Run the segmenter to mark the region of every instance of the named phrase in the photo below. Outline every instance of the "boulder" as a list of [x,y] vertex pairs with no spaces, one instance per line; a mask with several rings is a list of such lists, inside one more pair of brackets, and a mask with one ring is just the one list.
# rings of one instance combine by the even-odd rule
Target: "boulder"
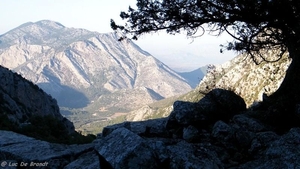
[[248,130],[254,132],[260,132],[265,131],[267,130],[266,126],[262,124],[262,123],[255,119],[247,116],[244,114],[238,114],[240,115],[235,115],[232,119],[234,123],[238,125],[239,127],[240,128],[244,130]]
[[[300,154],[300,128],[292,128],[289,132],[280,137],[275,134],[265,133],[263,135],[264,140],[264,147],[260,148],[259,148],[261,152],[260,155],[255,158],[255,160],[249,161],[244,164],[240,165],[240,169],[253,168],[299,168],[300,164],[299,158]],[[267,136],[272,136],[270,137],[265,137]]]
[[182,132],[183,128],[192,125],[199,129],[205,129],[212,125],[219,120],[225,121],[229,121],[233,116],[240,113],[246,109],[246,105],[243,99],[239,96],[234,93],[234,92],[222,89],[215,89],[210,91],[206,96],[197,103],[186,102],[180,101],[176,101],[173,106],[174,108],[167,120],[166,128],[168,129],[173,133],[178,136],[182,136]]
[[183,139],[184,139],[189,142],[199,141],[198,140],[200,139],[199,134],[199,133],[198,129],[193,126],[188,126],[188,127],[183,129]]
[[222,121],[219,121],[215,123],[212,130],[211,136],[222,143],[231,142],[232,138],[233,139],[235,131],[231,126]]
[[167,146],[167,151],[168,149],[170,161],[169,168],[176,169],[223,169],[222,164],[218,157],[217,153],[213,150],[211,150],[209,144],[189,144],[189,143],[185,141],[181,141],[176,144]]
[[153,137],[157,136],[164,137],[168,137],[168,132],[165,128],[166,119],[165,118],[161,118],[161,119],[150,120],[133,122],[125,122],[105,127],[104,128],[102,132],[101,136],[104,137],[108,135],[115,130],[119,128],[123,127],[131,131],[132,132],[141,136]]
[[123,127],[122,127],[115,130],[105,137],[100,140],[96,145],[96,149],[115,169],[128,168],[158,168],[158,165],[154,153],[147,145],[142,138],[134,133]]
[[188,169],[210,168],[215,169],[222,168],[222,164],[214,150],[208,147],[209,144],[205,145],[199,144],[191,144],[181,139],[146,137],[141,137],[124,127],[121,127],[111,132],[110,134],[96,141],[95,142],[95,148],[115,169],[130,168],[139,168],[143,169],[156,168]]
[[62,168],[71,162],[75,159],[82,154],[86,153],[93,150],[93,144],[72,145],[68,145],[51,143],[44,141],[36,140],[36,139],[19,134],[9,131],[0,131],[0,163],[6,164],[8,165],[13,163],[19,166],[23,163],[23,164],[27,163],[27,168],[39,167],[43,168]]

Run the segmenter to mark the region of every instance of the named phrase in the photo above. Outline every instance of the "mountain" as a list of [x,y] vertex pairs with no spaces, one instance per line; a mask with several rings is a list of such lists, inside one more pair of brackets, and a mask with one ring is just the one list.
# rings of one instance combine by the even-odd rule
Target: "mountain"
[[36,84],[52,96],[57,99],[58,104],[65,115],[74,115],[73,121],[81,121],[95,119],[102,119],[116,112],[126,112],[161,99],[185,93],[192,89],[186,80],[161,62],[140,48],[130,40],[118,41],[119,37],[117,33],[113,33],[101,34],[96,32],[92,32],[84,29],[68,28],[59,23],[47,20],[43,20],[35,23],[30,22],[22,25],[0,36],[0,64],[22,75],[22,76]]
[[188,82],[192,87],[193,88],[197,87],[198,86],[200,82],[206,74],[207,68],[209,66],[205,66],[201,67],[192,71],[188,72],[178,72],[178,74],[188,81]]
[[[285,72],[291,62],[286,53],[278,62],[263,62],[257,65],[251,58],[244,54],[241,54],[229,61],[217,66],[211,65],[207,68],[207,73],[196,88],[187,93],[180,96],[165,99],[146,105],[141,108],[132,111],[122,118],[126,121],[140,121],[157,118],[166,117],[170,114],[173,109],[173,103],[177,100],[192,102],[198,102],[205,94],[214,89],[219,88],[230,90],[241,96],[245,101],[248,108],[255,104],[262,101],[269,95],[276,91],[280,85],[285,75]],[[274,58],[273,52],[269,52],[269,58]]]

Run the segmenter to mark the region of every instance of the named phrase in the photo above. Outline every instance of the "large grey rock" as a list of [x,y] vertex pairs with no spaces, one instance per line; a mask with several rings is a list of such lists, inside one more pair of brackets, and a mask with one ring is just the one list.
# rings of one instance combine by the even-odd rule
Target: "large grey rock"
[[125,128],[121,126],[121,128],[116,129],[109,134],[104,137],[100,139],[95,141],[95,145],[96,149],[115,169],[126,168],[139,168],[143,169],[154,168],[161,168],[184,169],[192,168],[196,169],[203,168],[222,168],[222,164],[218,158],[216,153],[212,149],[208,148],[201,144],[197,144],[193,145],[183,140],[178,140],[170,138],[141,137]]
[[93,152],[88,152],[81,155],[76,159],[70,163],[65,166],[64,169],[83,169],[81,168],[90,169],[96,169],[100,167],[99,161],[97,155]]
[[289,132],[284,135],[280,137],[276,136],[275,138],[274,135],[268,139],[270,141],[266,141],[265,144],[266,149],[256,159],[257,160],[250,161],[240,166],[239,168],[262,168],[260,169],[267,168],[282,168],[293,169],[297,168],[299,169],[300,163],[299,159],[300,153],[300,128],[292,128]]
[[237,115],[232,118],[233,122],[239,126],[239,128],[240,128],[255,132],[259,132],[266,131],[267,129],[263,124],[258,121],[243,114],[239,114],[241,115]]
[[233,136],[235,132],[235,131],[232,126],[229,125],[222,121],[219,121],[215,123],[212,129],[212,131],[211,136],[219,141],[223,143],[225,143],[232,140]]
[[182,138],[189,142],[199,141],[199,132],[197,128],[193,126],[189,126],[183,129],[183,134]]
[[169,155],[170,161],[170,168],[175,169],[204,169],[208,168],[215,169],[219,169],[223,168],[221,162],[218,158],[216,153],[203,145],[199,145],[195,144],[196,145],[189,144],[185,141],[181,141],[176,144],[168,146]]
[[166,119],[164,117],[163,119],[159,119],[143,121],[133,122],[125,122],[109,126],[105,127],[104,128],[101,135],[104,137],[108,135],[115,130],[121,127],[123,127],[138,135],[143,136],[153,137],[156,136],[164,137],[168,137],[169,133],[168,132],[165,128]]
[[174,103],[174,108],[168,119],[166,126],[170,131],[181,136],[183,127],[187,127],[188,125],[192,125],[198,128],[206,128],[213,124],[219,120],[228,121],[232,117],[237,114],[241,113],[242,111],[246,110],[246,106],[242,98],[235,94],[234,92],[221,89],[215,89],[210,92],[202,99],[197,103],[186,102],[178,101]]
[[[23,135],[8,131],[0,131],[0,162],[8,162],[21,164],[21,162],[28,163],[27,168],[30,168],[31,163],[46,164],[46,168],[62,168],[68,164],[82,154],[86,153],[93,150],[93,144],[73,145],[67,145],[51,143],[34,139]],[[45,167],[45,166],[41,167],[41,168]]]
[[157,163],[152,150],[147,146],[142,138],[125,128],[118,128],[108,135],[99,141],[96,145],[96,149],[115,169],[130,168],[158,168]]
[[267,132],[262,132],[256,133],[256,137],[252,140],[251,146],[248,151],[250,152],[248,153],[254,154],[257,158],[258,156],[263,154],[260,154],[265,152],[261,150],[263,150],[274,141],[280,138],[275,132],[269,131],[265,131]]

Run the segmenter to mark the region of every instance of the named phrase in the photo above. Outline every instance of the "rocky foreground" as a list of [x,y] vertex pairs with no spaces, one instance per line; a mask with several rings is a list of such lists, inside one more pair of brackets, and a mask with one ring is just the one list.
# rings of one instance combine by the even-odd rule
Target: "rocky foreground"
[[234,168],[300,168],[300,162],[298,158],[300,155],[300,128],[292,128],[284,134],[280,135],[271,130],[273,129],[248,115],[251,109],[246,110],[246,105],[242,98],[230,91],[219,89],[215,89],[206,95],[203,99],[196,103],[184,102],[175,102],[173,106],[174,108],[169,117],[158,119],[139,122],[126,122],[106,127],[101,135],[90,144],[74,145],[66,145],[50,143],[38,140],[8,131],[0,131],[0,158],[1,167],[6,168],[14,168],[8,165],[28,165],[24,168],[30,168],[32,164],[37,168],[68,168],[72,169],[77,168],[113,168],[118,169],[130,168],[161,169],[166,168],[177,169],[196,169],[207,168],[211,169]]

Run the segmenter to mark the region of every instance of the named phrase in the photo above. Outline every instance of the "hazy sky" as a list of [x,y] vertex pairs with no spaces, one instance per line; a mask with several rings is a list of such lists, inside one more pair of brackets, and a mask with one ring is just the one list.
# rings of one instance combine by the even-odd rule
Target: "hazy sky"
[[[112,32],[110,25],[110,19],[115,19],[117,23],[121,21],[119,18],[120,11],[126,11],[129,5],[135,8],[136,0],[54,0],[0,0],[0,21],[1,25],[0,30],[0,34],[3,34],[12,29],[26,22],[34,22],[46,19],[56,21],[67,27],[82,28],[103,33]],[[142,36],[136,43],[143,49],[147,51],[160,60],[172,68],[178,71],[190,71],[210,63],[215,64],[220,64],[234,57],[236,54],[232,52],[226,52],[222,55],[219,51],[219,45],[231,40],[229,36],[216,37],[207,35],[196,39],[192,42],[183,35],[168,35],[163,32]]]

